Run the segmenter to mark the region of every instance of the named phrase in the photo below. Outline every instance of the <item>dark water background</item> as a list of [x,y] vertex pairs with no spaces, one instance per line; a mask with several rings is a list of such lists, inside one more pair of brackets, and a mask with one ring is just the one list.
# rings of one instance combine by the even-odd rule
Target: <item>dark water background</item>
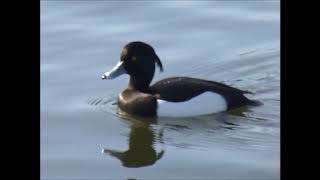
[[[163,179],[182,178],[197,179],[202,178],[219,179],[279,179],[280,155],[280,1],[132,1],[66,1],[41,1],[41,179],[125,179],[129,178],[144,179],[159,178]],[[177,119],[170,118],[142,119],[117,114],[114,104],[116,96],[127,86],[128,76],[123,76],[111,81],[104,81],[100,79],[101,74],[112,67],[118,61],[121,49],[126,43],[136,40],[145,41],[153,46],[160,57],[165,69],[163,73],[156,72],[153,82],[170,76],[188,76],[224,82],[229,85],[254,92],[252,98],[262,101],[264,105],[256,108],[244,109],[237,112]],[[100,153],[104,148],[106,153]]]

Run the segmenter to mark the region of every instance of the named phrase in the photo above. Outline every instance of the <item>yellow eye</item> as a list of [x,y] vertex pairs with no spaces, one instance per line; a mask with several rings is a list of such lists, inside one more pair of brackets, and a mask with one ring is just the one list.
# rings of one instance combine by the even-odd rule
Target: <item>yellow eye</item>
[[134,56],[133,55],[132,60],[133,62],[137,62],[137,58]]

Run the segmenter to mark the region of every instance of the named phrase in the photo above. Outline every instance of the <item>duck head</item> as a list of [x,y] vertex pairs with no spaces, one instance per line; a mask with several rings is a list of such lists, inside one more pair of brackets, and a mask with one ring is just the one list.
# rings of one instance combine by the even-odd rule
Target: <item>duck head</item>
[[127,73],[130,77],[130,84],[134,88],[138,88],[144,86],[149,86],[150,83],[154,75],[155,69],[155,63],[160,69],[160,71],[163,71],[163,67],[161,62],[159,58],[152,47],[144,42],[140,42],[136,41],[137,42],[131,42],[124,46],[121,53],[120,60],[114,68],[107,72],[102,75],[102,79],[113,79]]

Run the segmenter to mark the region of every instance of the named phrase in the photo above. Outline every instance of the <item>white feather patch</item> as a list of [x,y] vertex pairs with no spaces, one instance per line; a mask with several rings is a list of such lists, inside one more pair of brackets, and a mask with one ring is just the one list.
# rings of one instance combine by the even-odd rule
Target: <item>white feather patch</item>
[[170,102],[163,100],[157,100],[158,102],[158,111],[157,109],[158,116],[175,117],[181,117],[194,116],[207,114],[220,112],[228,110],[227,109],[227,103],[225,99],[219,94],[211,92],[205,92],[189,100],[182,102]]

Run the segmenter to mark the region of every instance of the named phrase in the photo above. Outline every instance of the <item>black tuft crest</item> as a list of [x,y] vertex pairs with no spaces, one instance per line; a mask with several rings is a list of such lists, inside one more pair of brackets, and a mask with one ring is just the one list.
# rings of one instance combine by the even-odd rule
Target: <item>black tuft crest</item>
[[160,69],[160,72],[163,72],[163,67],[159,57],[155,54],[156,60],[155,61],[157,65]]

